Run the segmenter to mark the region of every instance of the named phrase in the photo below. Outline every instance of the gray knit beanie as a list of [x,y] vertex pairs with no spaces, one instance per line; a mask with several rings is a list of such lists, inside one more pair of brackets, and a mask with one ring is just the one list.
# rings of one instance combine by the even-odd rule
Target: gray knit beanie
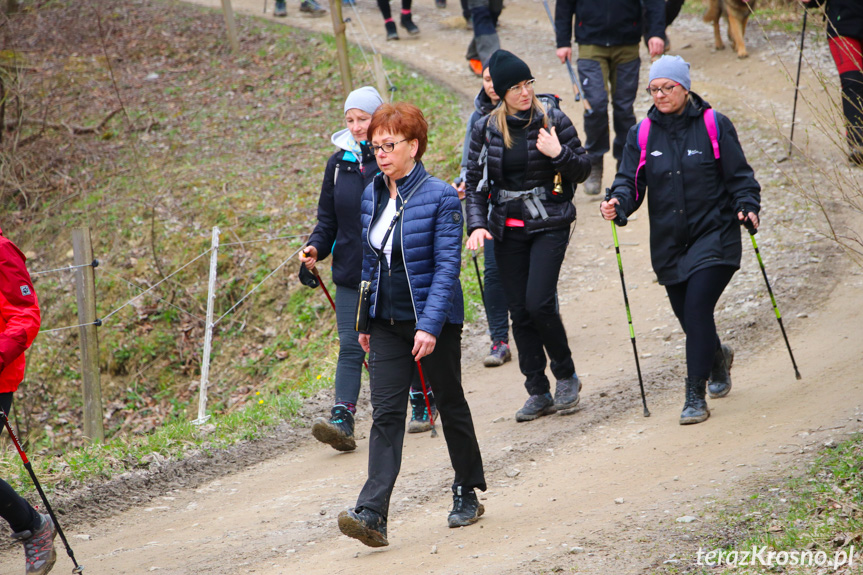
[[369,114],[373,114],[383,102],[379,92],[373,87],[369,86],[365,86],[355,90],[350,93],[345,101],[344,108],[344,113],[351,109],[359,109]]
[[691,86],[690,73],[690,64],[685,61],[681,56],[675,56],[664,55],[652,64],[649,74],[649,83],[658,78],[666,78],[680,84],[685,90],[689,91]]

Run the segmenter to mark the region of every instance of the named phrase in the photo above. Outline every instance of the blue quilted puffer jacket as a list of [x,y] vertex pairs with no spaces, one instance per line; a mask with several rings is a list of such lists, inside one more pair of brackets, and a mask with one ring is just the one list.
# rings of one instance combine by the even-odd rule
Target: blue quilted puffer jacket
[[[464,320],[463,297],[459,277],[460,273],[463,224],[461,207],[456,190],[442,180],[433,177],[426,180],[411,196],[401,216],[400,225],[392,233],[400,233],[402,253],[409,283],[417,330],[422,330],[437,337],[445,323],[462,324]],[[372,270],[377,261],[377,253],[368,242],[368,232],[372,222],[380,215],[375,213],[383,194],[389,193],[383,174],[378,174],[364,191],[361,204],[363,259],[362,277],[364,281],[372,281],[370,314],[374,318],[380,269]],[[402,202],[415,184],[425,178],[427,173],[423,165],[419,162],[409,175],[396,182]]]

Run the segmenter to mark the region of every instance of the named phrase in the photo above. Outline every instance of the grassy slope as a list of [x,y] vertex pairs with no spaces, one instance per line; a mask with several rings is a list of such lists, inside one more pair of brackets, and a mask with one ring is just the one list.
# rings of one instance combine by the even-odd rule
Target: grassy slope
[[[106,449],[68,450],[83,443],[80,433],[81,402],[77,329],[44,334],[34,344],[26,383],[15,397],[22,434],[44,455],[65,452],[64,457],[38,457],[48,481],[84,480],[93,474],[108,476],[143,463],[150,453],[177,456],[202,444],[216,446],[247,438],[295,413],[300,396],[332,384],[337,344],[334,316],[322,293],[298,286],[294,254],[315,223],[315,209],[326,158],[333,152],[328,136],[341,127],[343,97],[331,37],[306,34],[269,22],[239,17],[242,56],[233,57],[224,40],[220,13],[157,0],[122,4],[59,1],[39,2],[14,19],[3,49],[25,54],[31,69],[18,78],[8,114],[84,127],[97,125],[113,110],[120,111],[94,133],[77,135],[27,122],[3,140],[0,185],[4,232],[26,251],[32,271],[67,265],[71,259],[70,227],[89,225],[97,259],[98,316],[105,317],[141,292],[136,286],[151,287],[168,275],[170,279],[110,317],[99,330],[106,431],[113,440]],[[457,174],[464,120],[459,99],[409,69],[387,62],[399,99],[414,102],[424,110],[431,124],[429,148],[424,160],[432,173],[448,179]],[[187,422],[196,415],[209,257],[202,257],[175,275],[171,274],[210,248],[211,226],[220,226],[222,244],[293,235],[285,239],[224,247],[220,250],[217,319],[284,261],[291,261],[215,328],[209,395],[210,412],[216,414],[217,433],[198,435]],[[73,279],[67,272],[39,276],[35,284],[44,310],[43,329],[77,324]],[[359,54],[353,53],[355,86],[372,82]],[[8,478],[20,465],[7,456],[0,475]],[[465,291],[478,302],[478,291],[465,273]]]

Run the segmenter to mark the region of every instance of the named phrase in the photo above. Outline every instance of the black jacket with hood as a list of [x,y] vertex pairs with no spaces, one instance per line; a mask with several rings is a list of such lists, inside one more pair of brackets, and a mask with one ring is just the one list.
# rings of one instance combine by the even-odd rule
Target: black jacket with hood
[[577,44],[604,46],[615,46],[639,44],[643,34],[645,38],[656,37],[665,39],[665,0],[557,0],[555,8],[555,28],[557,47],[570,47],[573,30]]
[[827,29],[829,37],[843,36],[858,39],[863,39],[863,1],[859,0],[812,0],[807,7],[817,7],[824,6],[825,14],[827,21]]
[[[513,206],[498,203],[496,182],[501,182],[510,174],[503,166],[504,145],[503,137],[492,116],[475,123],[472,131],[466,185],[466,206],[468,234],[479,228],[486,228],[496,240],[502,241],[507,217],[515,206],[520,207],[526,231],[531,233],[568,227],[576,218],[575,205],[571,202],[576,184],[585,181],[590,173],[590,162],[579,139],[575,128],[567,116],[559,109],[551,108],[548,113],[553,116],[551,124],[555,127],[562,149],[560,154],[552,159],[541,153],[536,146],[539,129],[544,126],[544,115],[536,113],[526,127],[527,165],[523,175],[523,191],[542,186],[552,188],[556,172],[560,172],[564,181],[564,193],[557,197],[542,201],[549,216],[547,220],[532,218],[521,200],[513,200]],[[488,175],[490,191],[489,196],[476,188],[483,176],[483,167],[477,162],[484,142],[488,144]],[[493,207],[489,212],[489,201]]]
[[474,102],[475,108],[468,120],[463,146],[463,151],[461,165],[461,172],[460,177],[465,181],[466,175],[468,163],[472,128],[477,121],[486,116],[496,107],[483,88],[481,88]]
[[376,160],[368,145],[361,144],[361,162],[356,162],[357,158],[346,138],[354,139],[346,129],[333,134],[332,142],[341,148],[329,158],[324,174],[318,206],[318,222],[307,243],[318,250],[318,260],[322,260],[333,253],[332,271],[333,280],[336,285],[357,289],[360,283],[363,253],[361,237],[360,208],[363,191],[378,172]]
[[651,260],[660,285],[671,285],[685,281],[697,270],[717,265],[725,265],[739,268],[741,256],[741,232],[737,214],[741,210],[758,214],[760,207],[760,187],[746,159],[733,125],[729,119],[719,113],[715,114],[719,137],[720,159],[716,161],[702,113],[711,106],[694,92],[690,92],[688,102],[682,114],[665,115],[653,107],[647,113],[652,122],[647,142],[646,164],[639,170],[636,191],[635,176],[640,157],[638,142],[639,123],[628,132],[620,169],[611,188],[611,195],[619,200],[626,216],[637,210],[647,194],[649,213]]

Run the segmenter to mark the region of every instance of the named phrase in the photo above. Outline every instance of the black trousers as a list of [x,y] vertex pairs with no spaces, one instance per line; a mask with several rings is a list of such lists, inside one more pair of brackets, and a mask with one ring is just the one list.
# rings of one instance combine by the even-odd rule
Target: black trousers
[[[389,509],[390,499],[401,465],[408,395],[415,364],[411,351],[414,344],[415,322],[395,322],[373,319],[371,324],[369,361],[371,401],[373,409],[373,420],[369,441],[368,478],[358,498],[356,508],[369,508],[387,518]],[[453,491],[457,488],[486,490],[482,461],[470,410],[464,395],[461,380],[461,324],[445,324],[437,339],[434,351],[420,361],[424,377],[435,382],[435,398],[452,466],[455,472]]]
[[[34,530],[41,525],[41,519],[35,509],[25,500],[6,482],[0,479],[0,514],[9,524],[13,532],[19,532],[27,530]],[[13,393],[0,393],[0,407],[8,416],[12,403]],[[2,415],[0,415],[0,434],[5,426]]]
[[729,266],[715,266],[696,271],[687,281],[677,284],[665,286],[672,308],[686,335],[686,354],[688,379],[709,379],[715,353],[721,344],[717,333],[714,318],[714,310],[719,298],[736,270]]
[[549,393],[550,385],[545,373],[547,352],[553,374],[558,380],[574,376],[575,370],[564,326],[557,307],[556,292],[559,274],[569,241],[569,228],[527,234],[523,228],[507,227],[503,241],[494,242],[495,255],[511,315],[513,335],[517,349],[520,369],[526,378],[525,387],[530,395]]

